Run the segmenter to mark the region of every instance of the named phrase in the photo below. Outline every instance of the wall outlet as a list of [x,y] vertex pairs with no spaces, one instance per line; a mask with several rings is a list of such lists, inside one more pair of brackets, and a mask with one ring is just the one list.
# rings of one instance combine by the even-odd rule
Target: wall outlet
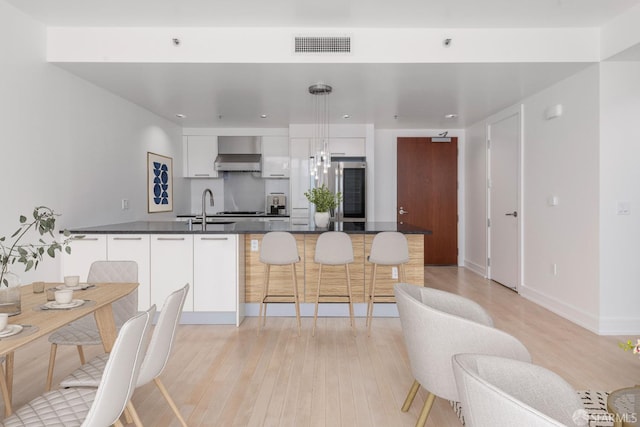
[[121,202],[121,209],[124,210],[128,210],[129,208],[129,200],[127,199],[122,199]]
[[556,263],[553,263],[551,267],[553,276],[558,276],[558,267]]
[[398,279],[398,267],[392,267],[392,279]]
[[259,249],[259,244],[257,239],[252,239],[251,242],[251,251],[253,252],[257,252]]

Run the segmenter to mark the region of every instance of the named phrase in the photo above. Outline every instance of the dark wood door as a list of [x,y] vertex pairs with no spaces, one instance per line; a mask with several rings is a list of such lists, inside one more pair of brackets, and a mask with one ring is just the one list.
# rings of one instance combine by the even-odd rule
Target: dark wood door
[[457,138],[449,138],[451,142],[434,142],[434,138],[420,137],[403,138],[397,139],[397,221],[415,225],[432,231],[432,235],[425,235],[424,250],[424,263],[428,265],[457,265]]

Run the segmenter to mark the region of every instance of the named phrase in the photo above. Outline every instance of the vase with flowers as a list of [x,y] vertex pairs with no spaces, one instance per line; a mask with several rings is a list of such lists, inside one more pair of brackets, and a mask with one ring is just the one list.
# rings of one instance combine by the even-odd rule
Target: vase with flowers
[[629,340],[626,342],[621,342],[618,344],[620,348],[624,350],[625,351],[632,351],[634,355],[635,354],[640,354],[640,340],[639,338],[635,344],[631,341],[633,340]]
[[320,228],[327,228],[330,218],[330,211],[334,210],[339,204],[342,199],[342,193],[332,193],[327,186],[323,184],[322,186],[310,189],[309,191],[304,193],[305,197],[313,204],[315,205],[315,212],[314,217],[315,225]]
[[[7,313],[12,316],[21,313],[20,282],[18,276],[11,271],[16,263],[24,264],[24,271],[35,270],[39,264],[46,256],[55,258],[56,252],[72,253],[69,244],[72,239],[68,231],[63,231],[64,239],[60,242],[55,239],[54,233],[57,214],[50,208],[42,206],[34,208],[31,220],[22,214],[19,218],[20,227],[8,238],[6,236],[0,237],[0,313]],[[23,239],[27,236],[34,233],[39,236],[37,242],[23,243]]]

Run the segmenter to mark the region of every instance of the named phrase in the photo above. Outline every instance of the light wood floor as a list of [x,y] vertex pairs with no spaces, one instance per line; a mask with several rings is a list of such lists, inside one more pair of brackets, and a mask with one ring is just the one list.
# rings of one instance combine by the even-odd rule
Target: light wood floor
[[[302,336],[297,337],[294,318],[269,318],[261,336],[256,338],[256,318],[247,318],[240,328],[226,326],[180,325],[174,352],[162,378],[190,426],[413,426],[426,394],[421,390],[409,413],[401,413],[400,407],[412,382],[399,322],[397,318],[374,319],[372,336],[367,338],[363,318],[357,318],[358,334],[354,337],[350,332],[348,318],[320,318],[315,338],[311,336],[312,319],[304,317]],[[635,384],[640,380],[640,359],[617,348],[617,341],[631,337],[600,337],[526,300],[515,293],[464,269],[453,267],[425,268],[425,283],[429,286],[460,294],[479,302],[491,313],[497,327],[517,336],[529,349],[535,362],[557,372],[577,389],[610,390]],[[44,339],[16,353],[15,403],[16,408],[44,390],[49,345]],[[146,426],[175,426],[179,425],[152,384],[137,390],[133,400]],[[433,427],[460,425],[448,402],[437,399],[427,425]],[[58,352],[56,382],[78,365],[77,355],[74,348],[61,348]],[[89,358],[100,350],[96,348],[88,351]]]

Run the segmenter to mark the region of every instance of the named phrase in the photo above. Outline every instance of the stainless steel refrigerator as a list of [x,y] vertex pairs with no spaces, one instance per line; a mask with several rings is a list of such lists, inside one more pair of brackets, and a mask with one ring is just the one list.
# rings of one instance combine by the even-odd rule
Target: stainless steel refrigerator
[[331,167],[328,172],[326,182],[329,189],[334,192],[338,192],[342,193],[342,201],[334,213],[334,217],[336,221],[354,222],[366,222],[366,163],[365,158],[359,157],[342,157],[340,158],[332,158]]

